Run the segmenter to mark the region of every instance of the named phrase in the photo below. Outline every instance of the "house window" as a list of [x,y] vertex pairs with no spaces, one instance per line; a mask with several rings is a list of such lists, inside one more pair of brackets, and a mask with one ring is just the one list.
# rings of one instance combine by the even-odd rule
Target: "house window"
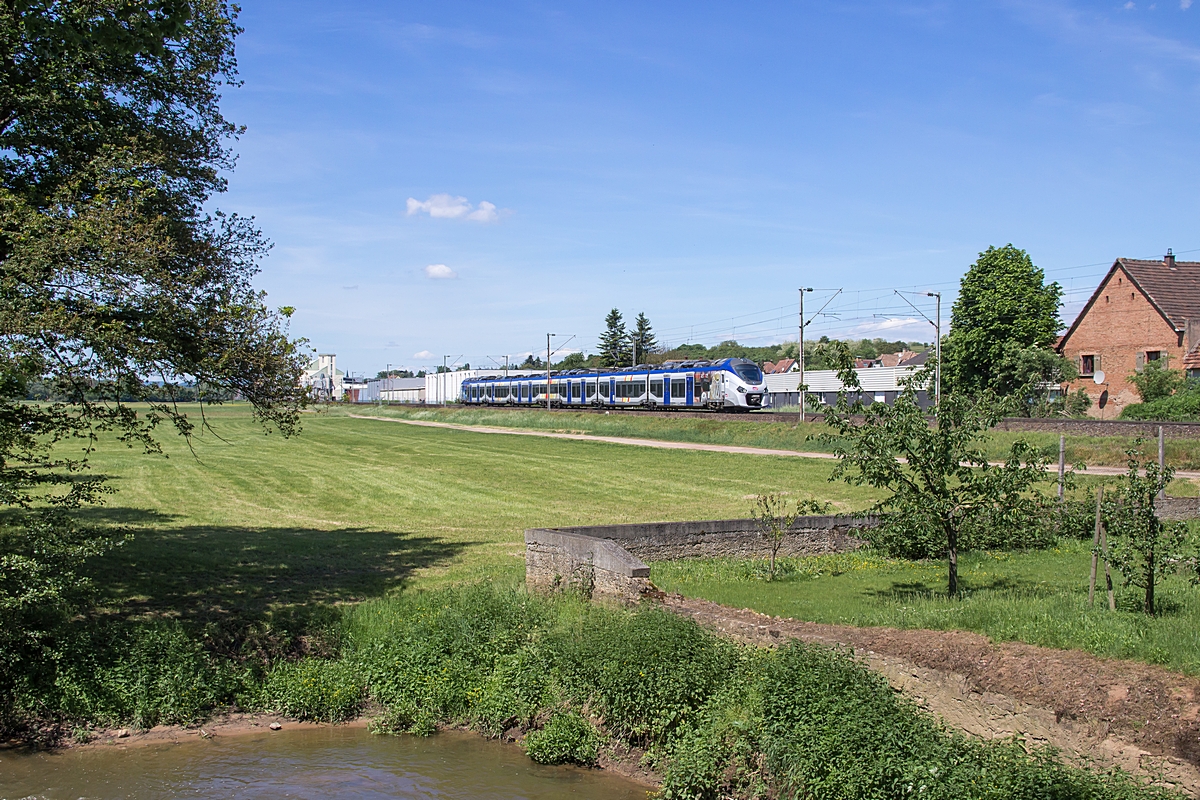
[[1079,358],[1079,372],[1081,376],[1094,376],[1096,367],[1096,355],[1081,355]]
[[1147,351],[1145,355],[1145,359],[1147,362],[1159,360],[1162,356],[1162,351]]

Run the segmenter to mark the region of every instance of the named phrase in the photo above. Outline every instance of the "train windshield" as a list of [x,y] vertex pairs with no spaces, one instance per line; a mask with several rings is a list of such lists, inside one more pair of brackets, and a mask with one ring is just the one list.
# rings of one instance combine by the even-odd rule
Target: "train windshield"
[[763,379],[762,373],[758,366],[752,363],[737,363],[732,365],[733,370],[740,378],[748,383],[754,384],[761,383]]

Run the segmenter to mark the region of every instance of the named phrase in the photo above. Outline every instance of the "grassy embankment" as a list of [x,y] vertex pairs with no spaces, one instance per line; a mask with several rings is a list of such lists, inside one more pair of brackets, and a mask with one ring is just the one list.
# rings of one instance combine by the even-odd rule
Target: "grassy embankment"
[[[133,541],[95,565],[104,606],[118,616],[173,616],[204,628],[215,646],[243,650],[248,642],[267,653],[295,648],[313,621],[314,608],[383,596],[403,586],[425,588],[481,579],[518,584],[523,570],[522,532],[524,527],[745,516],[758,492],[782,491],[830,502],[840,511],[862,510],[876,498],[869,490],[826,482],[832,465],[825,461],[648,449],[596,443],[472,434],[322,414],[308,417],[304,435],[292,441],[262,434],[243,408],[219,409],[213,419],[220,440],[207,434],[195,440],[197,458],[178,439],[166,441],[169,458],[149,457],[110,442],[93,458],[98,471],[113,475],[119,494],[101,516],[133,526]],[[654,565],[654,579],[665,588],[776,614],[821,621],[973,630],[997,637],[1163,663],[1184,671],[1200,671],[1200,593],[1181,580],[1168,582],[1162,595],[1166,612],[1153,620],[1123,609],[1116,614],[1085,608],[1088,556],[1085,546],[1065,541],[1057,551],[964,556],[965,601],[943,599],[944,566],[849,555],[795,565],[781,581],[764,583],[755,564],[696,562]],[[693,427],[695,420],[618,418],[620,424]],[[560,414],[542,416],[561,426]]]
[[[794,450],[805,452],[832,452],[832,446],[809,439],[825,429],[822,423],[757,422],[745,417],[730,415],[663,417],[634,415],[536,411],[529,409],[514,411],[479,408],[437,409],[394,405],[390,406],[349,406],[336,409],[333,414],[359,414],[430,421],[548,431],[557,431],[670,441]],[[1068,464],[1125,466],[1125,450],[1134,441],[1127,437],[1093,437],[1067,435],[1067,456]],[[985,448],[989,459],[1003,459],[1014,441],[1020,439],[1033,443],[1056,462],[1060,437],[1055,433],[992,431]],[[1200,440],[1168,439],[1164,445],[1167,462],[1179,469],[1200,470]],[[1156,443],[1146,442],[1146,452],[1156,452]]]
[[[390,708],[391,725],[423,728],[433,719],[471,721],[471,710],[502,669],[520,670],[521,641],[468,609],[437,618],[449,595],[396,594],[402,588],[432,588],[487,578],[501,586],[520,581],[522,528],[532,526],[746,515],[754,493],[781,490],[832,502],[843,511],[866,507],[873,498],[862,490],[825,482],[832,464],[822,461],[647,449],[597,443],[482,435],[323,415],[307,418],[305,435],[291,442],[260,433],[243,407],[230,407],[211,416],[220,440],[207,434],[195,440],[196,458],[178,438],[166,441],[169,458],[142,455],[110,441],[92,458],[97,471],[113,476],[119,495],[94,517],[130,525],[133,541],[92,565],[104,613],[76,625],[54,693],[30,700],[30,709],[66,720],[147,724],[196,720],[225,705],[285,708],[298,715],[335,718],[369,698]],[[705,703],[718,710],[698,731],[677,730],[692,743],[662,763],[682,776],[707,774],[723,757],[704,747],[745,747],[740,730],[767,730],[806,751],[823,747],[848,764],[891,755],[837,749],[870,745],[839,738],[841,729],[802,732],[796,717],[777,725],[759,702],[721,687],[747,687],[749,651],[737,650],[722,675],[737,677],[688,696],[687,714],[700,721]],[[414,686],[401,662],[455,670],[472,659],[444,641],[442,655],[422,655],[425,645],[403,631],[437,617],[431,636],[452,637],[479,631],[498,638],[490,668],[410,704],[397,687]],[[562,673],[565,662],[546,665],[565,675],[553,702],[569,706],[587,692],[602,709],[632,680],[643,708],[666,708],[661,686],[600,653],[589,661],[599,672]],[[800,647],[796,669],[773,697],[793,696],[805,680],[826,685],[831,671],[866,693],[848,702],[873,704],[888,693],[849,664],[820,662]],[[548,626],[626,639],[631,617],[595,617],[590,629],[570,621],[569,606],[554,606]],[[917,763],[971,763],[1007,757],[954,752],[897,756],[889,763],[909,775]],[[1021,557],[1057,569],[1048,553],[997,560],[995,585],[976,592],[1003,594],[1005,580],[1019,580]],[[928,720],[878,701],[893,725],[911,727],[915,743],[929,742]],[[642,653],[662,669],[676,669],[690,651],[669,643]],[[1030,592],[1016,611],[1023,615],[1056,613],[1046,598]],[[608,734],[654,744],[621,728],[636,717],[613,711]],[[552,752],[556,735],[568,739],[580,730],[577,720],[552,727],[543,744]],[[775,770],[833,769],[774,761]],[[686,625],[682,637],[721,647]],[[900,570],[927,570],[935,584],[937,567],[908,564]],[[840,703],[833,694],[815,693],[819,702]]]

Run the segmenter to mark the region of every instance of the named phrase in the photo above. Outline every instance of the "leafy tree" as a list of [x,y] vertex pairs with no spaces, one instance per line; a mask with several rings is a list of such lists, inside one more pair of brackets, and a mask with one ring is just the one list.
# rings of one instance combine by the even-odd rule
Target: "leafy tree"
[[518,367],[520,369],[544,369],[545,366],[541,359],[530,354],[526,358]]
[[627,363],[628,353],[628,336],[622,314],[614,307],[605,318],[605,332],[600,336],[599,348],[603,366],[608,367],[616,367]]
[[1136,372],[1128,376],[1128,380],[1136,387],[1143,403],[1147,403],[1169,397],[1177,391],[1185,386],[1187,382],[1182,372],[1170,369],[1166,358],[1146,362],[1141,372]]
[[1019,439],[1013,443],[1003,466],[990,465],[983,448],[989,430],[1002,419],[1007,406],[989,390],[977,395],[963,392],[944,397],[935,411],[935,425],[930,425],[917,401],[917,390],[933,378],[928,368],[908,383],[892,405],[878,402],[864,408],[860,401],[850,402],[849,397],[862,391],[849,349],[844,343],[833,343],[840,379],[845,387],[834,404],[823,408],[825,422],[833,431],[818,437],[831,444],[839,461],[829,479],[889,490],[890,494],[875,506],[884,517],[876,536],[894,548],[929,546],[944,554],[948,564],[948,590],[951,597],[958,594],[957,561],[962,533],[985,523],[1002,526],[1037,518],[1037,509],[1027,492],[1045,477],[1046,458],[1035,447]]
[[379,371],[377,374],[377,379],[394,378],[413,378],[415,374],[410,370],[392,370],[388,371]]
[[1065,400],[1052,401],[1048,400],[1049,388],[1073,381],[1079,376],[1073,363],[1052,350],[1036,346],[1024,347],[1013,340],[1005,343],[1001,356],[994,369],[990,387],[996,394],[1013,400],[1016,413],[1022,416],[1034,416],[1043,417],[1067,413]]
[[[111,491],[103,477],[87,473],[87,453],[98,436],[107,433],[152,453],[160,450],[153,431],[163,423],[188,436],[195,424],[175,403],[191,387],[199,400],[216,403],[234,393],[250,401],[259,418],[289,436],[299,430],[301,353],[287,331],[288,308],[271,310],[251,282],[268,245],[248,219],[206,211],[211,197],[226,188],[222,172],[234,166],[229,139],[239,131],[217,107],[222,86],[235,82],[235,9],[217,0],[133,3],[119,0],[1,3],[0,7],[0,243],[0,503],[7,513],[0,517],[0,709],[10,713],[17,684],[49,686],[54,682],[57,633],[65,618],[81,609],[87,587],[78,570],[83,562],[119,541],[72,519],[74,509],[99,502]],[[52,402],[26,403],[33,386],[44,386]],[[149,400],[145,410],[131,408],[126,400]]]
[[565,370],[582,368],[586,366],[588,361],[587,356],[581,352],[567,354],[556,366],[558,369]]
[[1104,513],[1106,525],[1113,536],[1112,561],[1124,577],[1126,583],[1143,589],[1143,612],[1149,615],[1155,614],[1155,585],[1182,558],[1186,527],[1183,522],[1159,520],[1156,509],[1157,496],[1171,481],[1175,471],[1169,466],[1159,467],[1155,460],[1140,461],[1141,452],[1136,447],[1126,450],[1128,470],[1114,499],[1107,495]]
[[960,292],[952,310],[950,332],[943,347],[944,374],[948,387],[954,391],[979,391],[991,387],[1006,346],[1011,342],[1022,348],[1036,347],[1049,348],[1054,344],[1061,322],[1058,311],[1061,304],[1062,288],[1056,281],[1045,285],[1043,271],[1035,266],[1026,252],[1009,244],[999,248],[991,247],[982,253],[961,281]]
[[645,357],[647,353],[654,352],[657,348],[657,341],[649,321],[645,314],[640,312],[636,318],[634,330],[629,334],[632,342],[635,355],[635,363],[640,364],[645,363]]

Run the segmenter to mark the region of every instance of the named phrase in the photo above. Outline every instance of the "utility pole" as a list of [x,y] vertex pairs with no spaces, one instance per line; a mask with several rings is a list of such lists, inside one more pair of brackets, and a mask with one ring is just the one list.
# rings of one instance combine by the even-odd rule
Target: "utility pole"
[[546,389],[546,407],[548,411],[551,410],[551,371],[550,367],[551,357],[551,338],[557,334],[547,333],[547,350],[546,373],[547,380]]
[[936,297],[936,322],[935,326],[937,339],[935,345],[936,350],[935,381],[935,406],[940,405],[942,360],[941,355],[941,331],[940,316],[941,292],[927,292],[927,296]]
[[799,383],[799,394],[801,421],[804,422],[805,406],[804,343],[804,331],[805,327],[804,314],[804,294],[814,289],[802,287],[799,291],[799,323],[798,346],[798,358],[800,378]]

